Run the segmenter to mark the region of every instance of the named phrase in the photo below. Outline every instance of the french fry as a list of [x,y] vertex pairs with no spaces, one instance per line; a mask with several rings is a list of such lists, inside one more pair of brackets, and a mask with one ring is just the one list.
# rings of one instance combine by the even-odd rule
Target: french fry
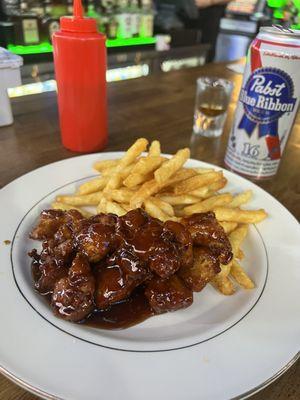
[[190,151],[187,147],[183,149],[179,150],[173,157],[163,163],[160,168],[157,169],[154,174],[155,179],[157,183],[161,185],[174,175],[174,173],[178,171],[190,157]]
[[100,201],[98,205],[96,211],[97,209],[97,213],[107,213],[106,207],[107,203],[107,199],[103,196]]
[[149,197],[153,195],[159,191],[160,190],[160,186],[158,184],[155,180],[156,179],[152,179],[152,180],[145,182],[140,188],[133,196],[130,201],[130,206],[134,208],[136,208],[141,207],[143,202]]
[[151,142],[151,144],[149,148],[149,156],[160,156],[161,152],[161,148],[160,143],[158,140],[155,140]]
[[186,215],[191,215],[195,213],[198,213],[210,211],[217,206],[223,206],[232,201],[232,195],[229,193],[225,193],[223,194],[218,194],[207,199],[184,208],[184,211]]
[[171,205],[182,205],[193,204],[199,201],[199,198],[195,196],[189,195],[188,194],[184,195],[162,194],[163,195],[159,195],[159,198],[164,201],[170,204]]
[[197,189],[190,192],[189,194],[192,195],[202,198],[207,198],[212,196],[216,193],[215,192],[221,189],[226,186],[227,182],[227,178],[223,177],[221,179],[207,186],[201,187]]
[[104,189],[103,190],[104,193],[109,194],[111,190],[120,188],[122,185],[123,179],[126,179],[134,166],[134,164],[129,164],[120,171],[115,170],[119,167],[117,166],[111,174],[110,178],[108,178],[107,183]]
[[225,277],[219,276],[218,275],[213,279],[212,283],[215,288],[223,294],[226,295],[232,295],[235,293],[235,289],[233,284],[231,280],[226,276]]
[[221,270],[217,276],[220,277],[225,277],[229,275],[231,269],[232,263],[233,262],[229,262],[229,263],[225,265],[226,264],[221,264],[220,266]]
[[148,199],[144,201],[144,203],[145,209],[148,214],[154,218],[156,218],[162,221],[165,221],[170,219],[170,217],[161,210],[151,199]]
[[200,175],[197,175],[185,180],[180,182],[176,185],[174,189],[174,193],[178,195],[188,193],[194,190],[212,183],[218,180],[222,177],[222,172],[213,172],[204,174]]
[[228,237],[232,248],[232,250],[234,257],[236,257],[240,248],[241,244],[245,238],[247,234],[248,230],[248,225],[242,224],[244,225],[239,225],[236,229],[231,232]]
[[80,212],[83,216],[83,217],[88,218],[92,216],[93,214],[83,209],[67,204],[66,204],[59,202],[53,202],[51,205],[52,208],[55,209],[59,209],[65,211],[71,210],[74,209]]
[[175,216],[179,218],[183,217],[185,216],[183,211],[183,207],[181,206],[174,206],[173,209],[174,207]]
[[[231,271],[233,260],[231,262],[225,265],[221,265],[221,272],[215,277],[213,281],[218,289],[224,294],[234,294],[234,287],[231,282],[227,278]],[[247,235],[248,227],[247,225],[241,225],[229,234],[229,240],[232,248],[233,256],[236,257],[242,242]]]
[[248,224],[253,223],[257,223],[263,220],[267,217],[267,213],[263,209],[255,210],[243,210],[225,207],[219,207],[212,210],[215,212],[216,218],[220,221],[229,221]]
[[210,192],[214,192],[219,190],[225,187],[227,183],[227,180],[223,175],[220,180],[214,182],[209,185],[208,188]]
[[[125,179],[126,179],[129,174],[130,174],[135,165],[135,163],[132,163],[125,167],[120,171],[118,172],[120,173],[122,178]],[[116,172],[116,168],[118,167],[115,167],[111,169],[106,169],[102,171],[101,175],[105,177],[110,177]]]
[[148,141],[144,138],[138,138],[135,143],[129,148],[121,159],[117,166],[118,170],[118,171],[134,162],[139,155],[144,151],[145,151],[148,144]]
[[164,157],[156,156],[147,156],[149,157],[140,158],[132,170],[132,174],[136,174],[134,173],[145,175],[155,170],[166,160]]
[[155,197],[152,197],[148,200],[150,200],[157,206],[167,215],[171,217],[174,217],[175,215],[173,207],[167,202],[166,202],[159,198]]
[[[135,164],[133,163],[125,167],[120,171],[118,172],[115,170],[119,167],[115,167],[115,168],[110,174],[110,178],[108,178],[107,183],[103,191],[108,194],[111,190],[121,188],[123,179],[126,179],[131,172]],[[109,173],[109,170],[105,170],[108,171]]]
[[121,216],[127,213],[126,209],[125,209],[119,204],[113,201],[108,200],[106,203],[106,211],[107,213],[111,213],[115,214],[119,216]]
[[95,205],[99,204],[100,201],[103,196],[103,194],[101,191],[97,192],[85,195],[60,195],[55,198],[57,202],[71,205],[76,206],[84,206]]
[[123,178],[122,180],[122,176],[120,172],[114,172],[111,177],[108,181],[105,188],[104,188],[103,192],[107,194],[107,192],[108,194],[111,190],[120,188],[122,184]]
[[251,190],[247,190],[235,196],[231,202],[227,205],[227,207],[234,208],[239,207],[244,204],[250,201],[252,197],[252,192]]
[[210,172],[214,172],[214,170],[210,168],[194,168],[194,169],[197,173],[198,174],[204,174]]
[[102,160],[98,161],[93,164],[93,168],[100,172],[104,171],[105,170],[113,168],[118,164],[120,160],[118,159],[114,159],[110,160]]
[[128,212],[132,210],[133,209],[129,204],[125,203],[122,203],[120,204],[122,208],[123,208]]
[[107,177],[103,177],[101,176],[88,181],[79,186],[77,193],[80,195],[84,195],[100,191],[100,190],[104,189],[108,181],[108,179]]
[[229,222],[223,221],[219,221],[219,223],[223,228],[226,234],[228,234],[234,230],[237,226],[238,224],[235,222]]
[[253,282],[241,266],[235,259],[232,264],[232,267],[230,272],[233,277],[239,285],[243,287],[245,289],[253,289],[255,286]]
[[162,187],[167,189],[168,191],[168,188],[171,188],[178,183],[178,182],[183,181],[193,176],[194,176],[198,175],[196,171],[192,169],[188,169],[184,168],[179,170],[169,179],[164,183]]
[[244,252],[240,249],[239,249],[236,255],[236,258],[240,260],[242,260],[245,256]]
[[131,189],[152,179],[153,177],[153,173],[150,173],[146,175],[139,174],[135,173],[136,174],[130,174],[123,182],[123,184],[127,187]]
[[186,194],[189,195],[194,196],[198,198],[198,202],[200,197],[201,200],[202,199],[207,197],[208,193],[211,193],[210,189],[209,191],[209,186],[205,186],[194,190]]
[[128,149],[115,168],[113,173],[111,177],[110,177],[104,190],[105,193],[108,193],[110,190],[120,188],[122,181],[122,176],[121,171],[126,167],[133,163],[136,159],[146,148],[148,144],[148,140],[141,138],[136,140],[136,142]]
[[121,189],[117,189],[110,191],[109,196],[110,199],[119,203],[129,203],[134,193],[134,192],[129,189],[125,188],[119,188]]
[[147,157],[143,158],[140,158],[136,164],[135,164],[127,178],[122,182],[126,187],[131,188],[136,186],[150,179],[153,177],[151,173],[157,168],[161,165],[164,160],[164,157]]

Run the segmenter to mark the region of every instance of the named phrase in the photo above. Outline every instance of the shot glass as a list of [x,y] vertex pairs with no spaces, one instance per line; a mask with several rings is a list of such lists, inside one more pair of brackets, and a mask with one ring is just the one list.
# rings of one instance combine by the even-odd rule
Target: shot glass
[[195,107],[193,132],[202,136],[209,137],[219,137],[222,133],[227,114],[227,110],[233,88],[233,83],[227,80],[215,77],[202,77],[197,80],[197,86]]

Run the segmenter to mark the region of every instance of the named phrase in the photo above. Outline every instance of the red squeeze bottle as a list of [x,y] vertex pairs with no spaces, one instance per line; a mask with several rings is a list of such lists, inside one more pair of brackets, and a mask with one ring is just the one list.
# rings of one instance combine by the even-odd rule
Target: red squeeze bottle
[[54,33],[52,38],[55,70],[58,93],[58,102],[62,143],[67,149],[77,152],[91,152],[103,149],[107,141],[107,115],[106,92],[106,55],[105,36],[97,32],[96,19],[84,17],[81,0],[74,0],[74,16],[60,18],[60,30]]

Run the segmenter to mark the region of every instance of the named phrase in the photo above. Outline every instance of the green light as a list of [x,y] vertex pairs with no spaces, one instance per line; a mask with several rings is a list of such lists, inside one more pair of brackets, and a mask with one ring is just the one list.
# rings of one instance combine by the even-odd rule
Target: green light
[[267,3],[270,8],[281,8],[285,6],[287,2],[287,0],[268,0]]
[[156,38],[154,37],[137,37],[133,38],[127,38],[107,39],[106,44],[107,47],[122,47],[127,46],[144,45],[155,44],[156,42]]
[[[24,46],[20,45],[16,45],[8,44],[8,50],[16,54],[22,55],[35,54],[50,53],[54,50],[51,44],[47,42],[36,45],[26,45]],[[135,37],[137,38],[132,38],[120,39],[122,38],[114,39],[107,39],[106,44],[107,48],[130,46],[156,44],[156,37]]]
[[8,50],[16,54],[22,55],[31,54],[50,53],[52,52],[52,46],[49,42],[45,42],[37,45],[28,45],[24,46],[20,45],[8,45]]
[[279,10],[275,9],[273,15],[274,18],[276,19],[283,20],[284,18],[284,14],[282,10],[278,9]]

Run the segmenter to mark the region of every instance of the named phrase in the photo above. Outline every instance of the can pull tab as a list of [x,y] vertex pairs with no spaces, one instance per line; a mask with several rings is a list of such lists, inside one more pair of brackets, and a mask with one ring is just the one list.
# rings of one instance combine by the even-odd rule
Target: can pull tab
[[73,14],[75,18],[83,18],[83,8],[81,0],[74,0],[73,3]]

